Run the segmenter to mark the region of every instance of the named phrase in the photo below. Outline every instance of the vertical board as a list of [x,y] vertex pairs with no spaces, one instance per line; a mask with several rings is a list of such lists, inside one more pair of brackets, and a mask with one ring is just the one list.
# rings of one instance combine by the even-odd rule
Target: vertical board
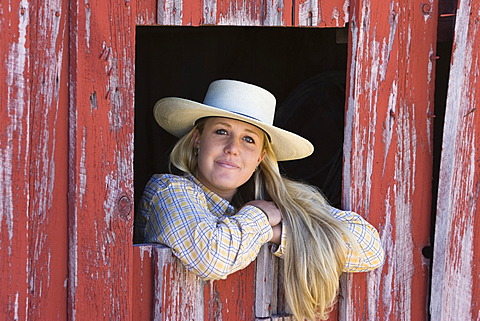
[[255,294],[255,264],[253,263],[244,269],[228,276],[227,280],[210,281],[205,283],[204,290],[204,320],[218,320],[227,321],[250,320],[254,320]]
[[0,3],[0,28],[2,35],[0,46],[0,77],[3,84],[0,88],[0,105],[2,109],[0,120],[0,179],[1,183],[0,194],[0,285],[1,310],[4,318],[10,320],[39,319],[66,319],[67,235],[67,197],[67,110],[68,102],[67,81],[68,77],[67,58],[67,5],[59,1],[51,1],[47,3],[31,1],[8,1]]
[[155,272],[153,266],[154,251],[155,245],[136,245],[133,249],[133,275],[132,279],[133,285],[133,290],[132,320],[139,321],[145,320],[146,321],[153,320],[154,280],[154,276]]
[[432,293],[430,309],[432,320],[480,320],[480,267],[479,263],[480,247],[480,112],[477,106],[480,99],[480,0],[467,1],[460,0],[458,4],[447,100],[439,180],[439,185],[432,280]]
[[294,26],[313,27],[344,27],[349,20],[349,10],[350,0],[329,0],[325,1],[319,0],[300,0],[295,2],[294,15]]
[[27,233],[29,240],[29,298],[28,319],[37,320],[61,320],[67,318],[67,309],[68,237],[67,232],[68,148],[68,4],[60,0],[52,0],[47,2],[39,1],[31,1],[30,12],[30,34],[31,80],[30,145],[30,169],[34,169],[30,177],[29,229]]
[[[205,320],[222,320],[226,321],[249,320],[254,320],[254,300],[255,286],[254,281],[255,265],[251,264],[246,268],[231,275],[225,280],[211,281],[203,281],[187,270],[184,266],[172,253],[171,249],[161,245],[150,245],[153,253],[154,281],[153,295],[153,316],[149,319],[144,318],[135,320]],[[146,244],[142,248],[147,248]]]
[[429,245],[431,203],[433,104],[437,14],[435,1],[428,2],[414,1],[407,2],[395,1],[387,3],[380,1],[361,0],[354,3],[350,24],[349,66],[344,154],[344,207],[364,214],[379,230],[383,245],[386,251],[386,260],[384,266],[369,273],[348,275],[343,286],[343,298],[339,312],[341,320],[426,320],[429,270],[429,261],[422,256],[422,248]]
[[69,167],[70,171],[69,192],[69,319],[74,320],[130,320],[132,315],[132,277],[133,259],[132,255],[133,193],[133,135],[135,36],[136,2],[127,1],[71,1],[70,24],[70,93],[69,130],[70,148]]
[[29,186],[30,176],[30,98],[29,75],[30,59],[29,55],[30,45],[29,33],[30,29],[30,17],[28,4],[24,1],[9,0],[0,2],[0,28],[2,40],[0,42],[0,156],[0,259],[0,310],[5,319],[13,320],[26,319],[28,304],[28,276],[29,251],[27,237],[30,194]]

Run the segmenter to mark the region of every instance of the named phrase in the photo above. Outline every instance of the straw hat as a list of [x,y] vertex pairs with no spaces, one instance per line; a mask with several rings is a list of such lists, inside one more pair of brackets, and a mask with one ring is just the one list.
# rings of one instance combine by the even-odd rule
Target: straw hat
[[198,119],[206,117],[222,117],[234,119],[246,122],[258,127],[269,135],[272,147],[278,160],[281,161],[298,159],[306,157],[313,153],[313,145],[303,137],[277,127],[273,126],[276,101],[275,97],[268,91],[255,85],[233,80],[218,80],[211,83],[203,103],[175,97],[161,98],[154,106],[154,117],[160,126],[173,135],[181,137],[190,131]]

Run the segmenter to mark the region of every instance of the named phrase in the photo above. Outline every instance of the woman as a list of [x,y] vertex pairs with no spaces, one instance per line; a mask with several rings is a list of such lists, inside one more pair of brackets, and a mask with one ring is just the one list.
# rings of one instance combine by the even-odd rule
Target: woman
[[295,317],[300,320],[326,316],[336,298],[341,273],[366,271],[379,267],[383,262],[384,253],[376,230],[356,213],[331,208],[316,188],[287,179],[280,174],[277,162],[308,157],[313,151],[313,147],[306,139],[272,125],[275,108],[275,98],[268,91],[253,85],[231,80],[217,80],[210,85],[203,104],[179,98],[163,98],[155,104],[154,114],[159,125],[180,139],[170,154],[171,163],[185,174],[181,176],[168,174],[154,175],[147,184],[139,206],[136,225],[137,232],[144,236],[144,242],[157,242],[167,245],[189,270],[206,280],[226,278],[230,274],[247,266],[257,255],[262,245],[268,242],[276,244],[274,254],[285,259],[284,279],[286,298]]

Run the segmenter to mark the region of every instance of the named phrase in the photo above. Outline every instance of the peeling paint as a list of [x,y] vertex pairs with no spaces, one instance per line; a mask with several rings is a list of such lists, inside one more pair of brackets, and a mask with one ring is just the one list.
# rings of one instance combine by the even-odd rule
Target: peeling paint
[[319,11],[320,11],[319,7],[319,3],[320,2],[316,1],[306,0],[308,1],[301,2],[299,5],[299,11],[298,16],[299,26],[317,26],[319,22]]
[[210,24],[214,24],[216,23],[217,15],[217,1],[215,0],[204,0],[203,3],[205,10],[204,8],[203,15],[203,19],[204,23],[208,25]]

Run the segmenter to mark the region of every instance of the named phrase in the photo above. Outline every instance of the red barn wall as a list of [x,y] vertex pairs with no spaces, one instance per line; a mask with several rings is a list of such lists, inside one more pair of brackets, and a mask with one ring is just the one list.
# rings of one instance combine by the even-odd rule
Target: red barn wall
[[[196,25],[212,24],[231,25],[341,27],[349,22],[349,46],[348,83],[345,125],[344,207],[364,213],[380,232],[388,256],[384,267],[371,273],[347,276],[344,280],[338,320],[426,320],[428,313],[429,261],[422,256],[422,248],[429,244],[431,202],[433,101],[436,47],[437,2],[384,2],[375,0],[339,1],[186,1],[150,0],[83,2],[7,0],[0,3],[0,83],[0,156],[0,282],[0,306],[5,319],[112,320],[149,320],[160,312],[175,309],[172,297],[155,295],[162,275],[162,286],[178,287],[177,279],[165,277],[166,269],[185,277],[186,273],[161,251],[150,246],[134,247],[132,243],[133,205],[133,129],[135,74],[135,26],[157,24]],[[478,38],[480,0],[460,0],[455,37],[448,96],[439,187],[431,303],[432,319],[479,319],[478,265],[474,259],[480,245],[477,225],[479,173],[479,124],[475,105],[478,89]],[[205,319],[254,318],[255,270],[253,266],[225,281],[211,283],[199,289],[204,298],[203,315]],[[244,302],[234,309],[227,308],[240,292]]]

